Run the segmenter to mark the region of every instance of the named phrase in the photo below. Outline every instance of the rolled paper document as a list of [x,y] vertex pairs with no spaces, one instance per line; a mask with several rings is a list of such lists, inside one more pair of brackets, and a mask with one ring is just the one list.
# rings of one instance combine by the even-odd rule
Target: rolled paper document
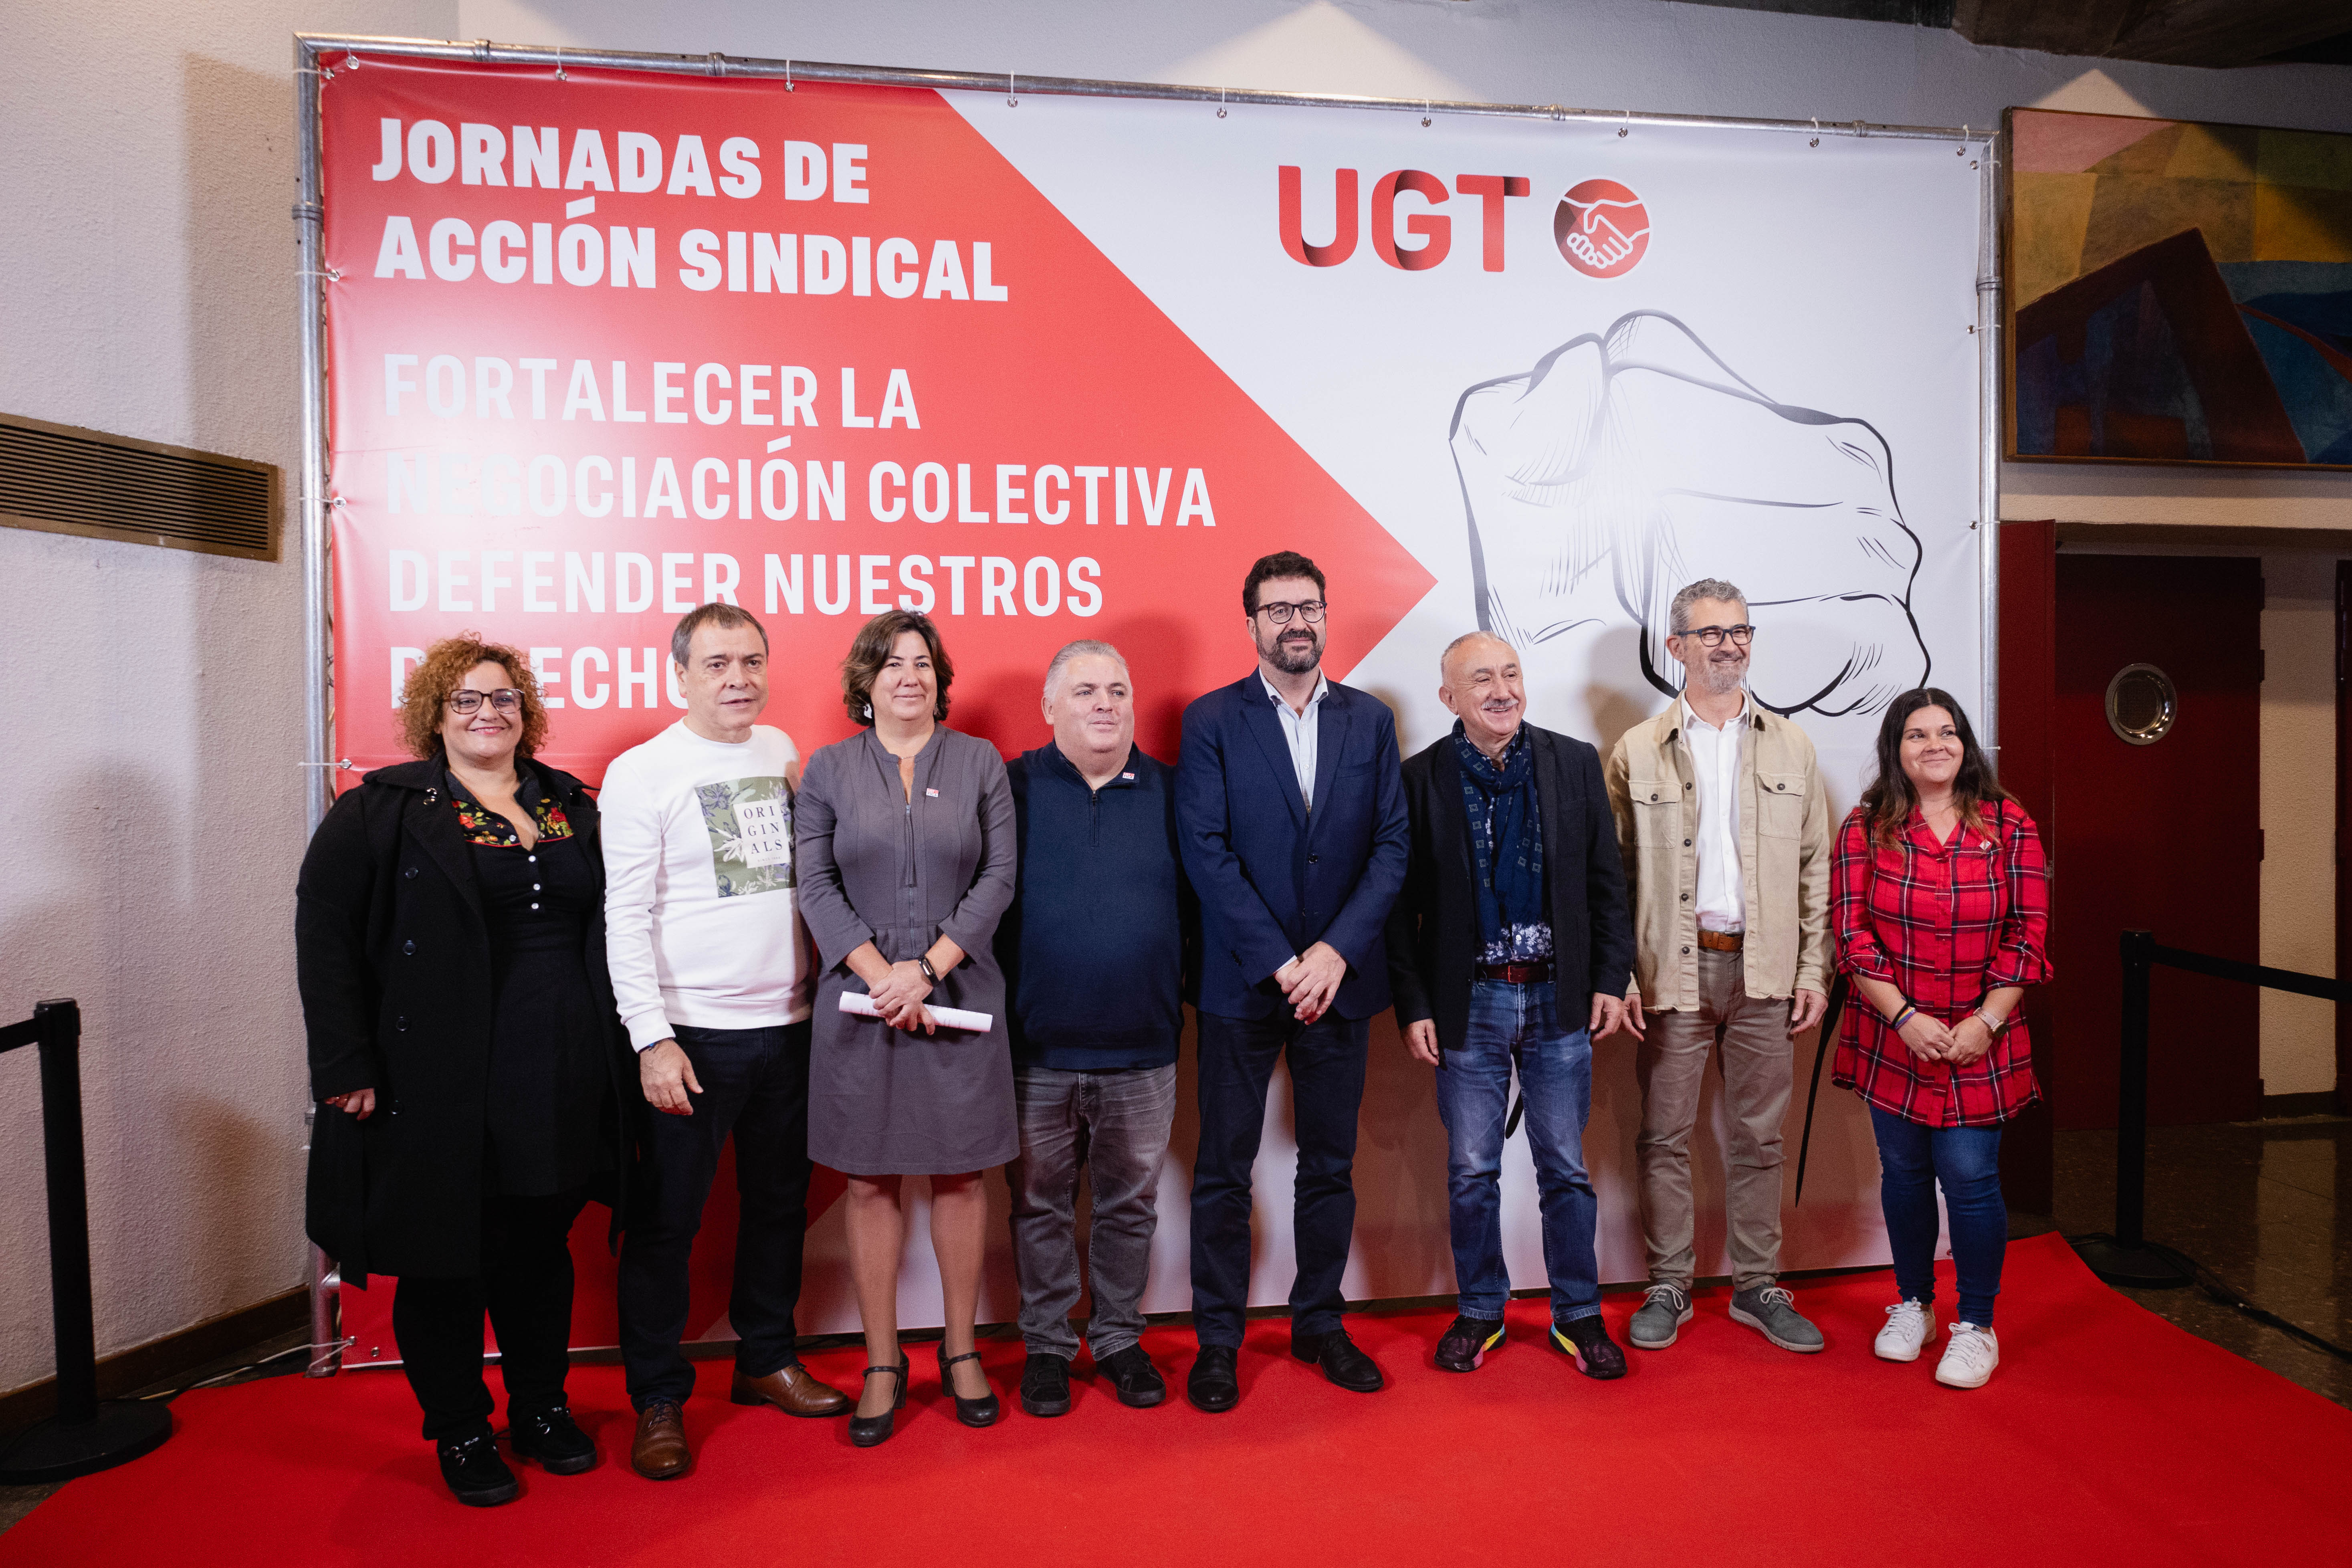
[[[985,1034],[992,1026],[992,1016],[985,1013],[930,1005],[929,1011],[939,1025],[946,1027]],[[845,1013],[878,1018],[879,1012],[867,994],[844,991],[839,996],[839,1010]]]

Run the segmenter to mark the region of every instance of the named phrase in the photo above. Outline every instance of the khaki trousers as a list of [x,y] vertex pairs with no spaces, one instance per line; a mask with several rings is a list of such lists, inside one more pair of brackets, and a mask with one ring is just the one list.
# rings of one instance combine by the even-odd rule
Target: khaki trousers
[[1725,1100],[1730,1123],[1727,1160],[1727,1250],[1738,1290],[1772,1283],[1780,1272],[1782,1126],[1791,1091],[1793,1047],[1787,1032],[1792,1000],[1751,998],[1746,994],[1742,954],[1703,949],[1697,953],[1699,1007],[1650,1014],[1645,1039],[1637,1049],[1637,1075],[1643,1097],[1643,1118],[1637,1142],[1641,1210],[1651,1280],[1689,1290],[1695,1272],[1695,1218],[1689,1150],[1709,1053],[1719,1046]]

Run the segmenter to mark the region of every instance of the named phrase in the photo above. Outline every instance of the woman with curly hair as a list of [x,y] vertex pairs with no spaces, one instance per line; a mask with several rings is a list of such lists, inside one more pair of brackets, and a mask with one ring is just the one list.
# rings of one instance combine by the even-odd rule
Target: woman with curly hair
[[534,760],[549,725],[536,679],[520,651],[467,634],[436,643],[405,683],[401,722],[418,761],[373,771],[336,802],[308,848],[298,886],[297,954],[316,1115],[309,1180],[308,1230],[351,1283],[364,1286],[371,1273],[397,1276],[394,1332],[446,1482],[460,1502],[485,1507],[514,1498],[519,1485],[496,1448],[481,1357],[485,1313],[499,1337],[511,1448],[557,1475],[591,1468],[597,1451],[569,1414],[564,1389],[573,1280],[567,1235],[591,1195],[619,1211],[635,1071],[606,976],[597,808],[582,781]]
[[[1015,1155],[1017,1137],[1003,977],[992,948],[996,925],[1013,897],[1016,859],[1014,812],[1004,764],[992,743],[946,728],[952,668],[933,622],[917,612],[887,611],[861,628],[841,669],[845,703],[864,731],[810,756],[794,816],[803,911],[823,963],[814,1011],[808,1124],[810,1157],[848,1175],[845,1223],[870,1364],[850,1436],[861,1447],[886,1440],[905,1394],[908,1367],[897,1338],[897,1276],[906,1229],[899,1186],[909,1173],[929,1178],[931,1238],[940,1278],[946,1329],[938,1353],[940,1375],[964,1425],[988,1426],[1000,1411],[973,1346],[987,1213],[982,1173]],[[932,1005],[990,1015],[985,1033],[940,1026]],[[845,992],[870,999],[871,1017],[840,1011]]]
[[1839,965],[1858,994],[1844,1013],[1833,1078],[1869,1104],[1882,1166],[1881,1195],[1898,1295],[1874,1345],[1879,1358],[1909,1363],[1936,1335],[1937,1186],[1943,1188],[1956,1274],[1957,1313],[1936,1376],[1958,1389],[1982,1387],[2000,1361],[1992,1322],[2008,1233],[1998,1160],[2002,1124],[2040,1100],[2026,1026],[2018,1011],[2024,987],[2048,980],[2046,865],[2034,823],[2000,784],[1960,706],[1948,692],[1927,687],[1900,695],[1887,708],[1877,742],[1878,773],[1841,829],[1834,858],[1831,914],[1840,940]]

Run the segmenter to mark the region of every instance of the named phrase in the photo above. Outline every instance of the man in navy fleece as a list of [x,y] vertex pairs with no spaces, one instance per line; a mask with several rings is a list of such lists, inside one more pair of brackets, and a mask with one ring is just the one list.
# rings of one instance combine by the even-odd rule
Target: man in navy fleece
[[1081,1166],[1091,1172],[1093,1210],[1087,1267],[1094,1303],[1086,1335],[1095,1364],[1124,1405],[1147,1408],[1165,1399],[1165,1383],[1139,1344],[1160,1164],[1171,1137],[1192,906],[1177,849],[1172,770],[1134,747],[1134,699],[1126,661],[1108,642],[1073,641],[1048,666],[1042,705],[1055,739],[1009,764],[1020,851],[1016,895],[995,939],[1007,982],[1021,1149],[1006,1170],[1013,1198],[1011,1226],[1022,1297],[1020,1324],[1028,1353],[1020,1391],[1024,1409],[1037,1416],[1061,1415],[1072,1407],[1068,1369],[1080,1343],[1069,1318],[1081,1292],[1074,1211]]

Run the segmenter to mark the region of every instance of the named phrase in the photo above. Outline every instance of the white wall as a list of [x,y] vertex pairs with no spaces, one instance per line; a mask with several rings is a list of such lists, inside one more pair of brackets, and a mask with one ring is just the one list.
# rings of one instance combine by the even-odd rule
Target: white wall
[[[2273,552],[2262,557],[2266,599],[2260,629],[2267,662],[2261,712],[2261,818],[2267,841],[2262,872],[2261,963],[2328,976],[2335,973],[2336,799],[2335,557],[2330,552]],[[2264,989],[2260,1001],[2261,1072],[2266,1095],[2319,1092],[2336,1087],[2335,1005],[2318,999]]]
[[[645,4],[643,0],[253,0],[37,6],[9,5],[1,68],[0,409],[296,466],[289,36],[295,28],[537,42],[1691,112],[1986,126],[2011,103],[2352,130],[2342,69],[2297,67],[2221,73],[1975,49],[1949,33],[1633,0],[1198,1],[1184,6],[1116,6],[1081,1]],[[0,1017],[21,1016],[40,995],[74,994],[84,1001],[93,1227],[102,1350],[125,1348],[299,1282],[300,1055],[289,937],[291,880],[301,846],[299,584],[291,560],[268,566],[0,529],[0,576],[13,590],[0,640],[0,731],[16,765],[0,775],[7,873],[0,881]],[[2005,515],[2095,521],[2352,527],[2352,478],[2011,465]],[[48,1371],[42,1210],[31,1060],[0,1062],[0,1390]]]
[[[100,1352],[110,1353],[300,1284],[302,1057],[290,944],[293,874],[302,846],[299,552],[268,564],[0,528],[0,1021],[25,1016],[42,996],[75,995],[83,1007],[86,1134]],[[287,468],[289,504],[298,450],[290,37],[297,26],[454,32],[454,4],[151,2],[6,7],[0,101],[0,410],[265,460]],[[48,1375],[51,1353],[37,1076],[30,1050],[0,1058],[0,1391]]]

